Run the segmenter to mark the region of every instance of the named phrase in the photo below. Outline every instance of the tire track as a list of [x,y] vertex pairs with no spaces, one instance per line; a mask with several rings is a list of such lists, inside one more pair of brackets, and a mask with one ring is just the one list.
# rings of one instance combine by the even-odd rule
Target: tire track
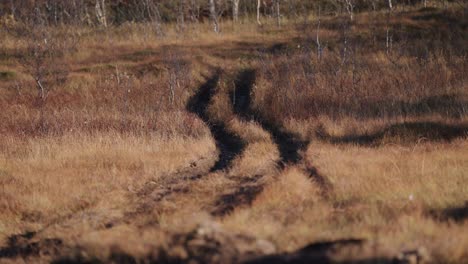
[[216,91],[217,86],[222,73],[219,69],[215,74],[199,87],[198,91],[189,101],[187,108],[188,111],[195,114],[207,124],[216,142],[217,147],[220,152],[218,161],[216,163],[209,172],[214,172],[227,169],[231,164],[235,157],[241,153],[245,149],[246,143],[238,136],[227,130],[226,126],[221,122],[213,122],[208,115],[206,111]]
[[272,122],[268,121],[261,113],[252,109],[251,95],[256,79],[256,71],[253,69],[247,69],[242,71],[236,76],[235,83],[235,88],[230,97],[233,105],[234,111],[238,116],[245,120],[252,120],[260,124],[262,128],[270,133],[279,149],[280,155],[280,159],[278,166],[283,169],[288,164],[295,164],[299,163],[301,159],[300,152],[306,148],[309,142],[300,140],[295,134],[283,131],[283,130]]
[[[206,123],[215,139],[217,148],[220,151],[218,160],[210,169],[206,170],[199,168],[193,168],[196,164],[185,170],[176,173],[177,177],[170,175],[147,183],[139,190],[135,192],[138,201],[135,210],[124,214],[123,218],[119,219],[113,219],[96,230],[108,229],[123,223],[133,222],[136,223],[139,216],[149,213],[155,209],[155,205],[165,199],[175,194],[180,194],[189,193],[190,189],[186,182],[196,182],[213,172],[222,171],[228,169],[235,157],[241,153],[244,149],[246,144],[240,137],[228,131],[223,123],[219,122],[212,122],[206,111],[215,93],[222,72],[218,70],[199,87],[197,92],[189,101],[186,110],[196,115]],[[57,256],[63,249],[68,247],[58,238],[37,240],[35,238],[37,234],[47,229],[48,226],[36,232],[28,232],[18,235],[12,235],[8,240],[8,245],[0,249],[0,259],[7,259],[19,257],[27,258],[42,255]]]
[[[310,142],[302,140],[295,134],[290,132],[284,131],[284,129],[270,121],[257,111],[252,108],[252,90],[256,80],[256,71],[253,69],[246,69],[239,72],[235,79],[235,85],[234,89],[230,95],[231,102],[235,114],[244,120],[257,122],[264,130],[270,133],[280,153],[280,159],[276,165],[283,171],[287,166],[297,165],[301,167],[320,188],[320,193],[322,197],[327,197],[332,189],[332,186],[328,179],[319,173],[315,167],[301,164],[302,160],[301,152],[305,151]],[[237,207],[242,205],[251,204],[257,195],[263,191],[264,185],[257,180],[252,182],[239,182],[237,189],[232,192],[221,195],[215,203],[217,209],[211,213],[215,216],[224,216],[231,212]]]
[[[230,96],[237,99],[233,103],[236,114],[245,119],[249,120],[253,120],[258,123],[267,131],[271,134],[280,152],[281,159],[277,165],[283,170],[288,165],[298,165],[301,163],[302,159],[301,153],[305,151],[310,142],[302,140],[296,134],[289,132],[265,118],[259,111],[255,111],[252,107],[252,90],[256,80],[256,71],[253,69],[247,69],[241,71],[238,75],[235,82],[235,87],[234,94]],[[319,173],[316,167],[312,167],[304,166],[308,174],[320,187],[324,195],[333,188],[328,179]]]
[[222,217],[232,212],[237,208],[241,206],[251,205],[257,196],[262,192],[264,188],[264,184],[260,183],[264,175],[255,175],[251,177],[231,177],[232,180],[235,181],[235,187],[233,191],[225,193],[219,196],[215,202],[215,209],[211,213],[212,216],[218,217]]
[[219,81],[223,73],[220,69],[217,69],[204,83],[200,85],[197,91],[189,100],[186,107],[187,111],[196,115],[207,125],[216,143],[216,146],[219,152],[219,156],[216,162],[208,171],[195,173],[191,171],[187,171],[175,177],[162,177],[159,181],[151,182],[139,191],[137,195],[141,198],[140,205],[135,212],[128,214],[134,218],[138,215],[143,214],[154,209],[154,204],[159,202],[175,194],[186,194],[191,192],[190,187],[185,183],[189,182],[193,183],[202,179],[211,173],[228,170],[233,161],[238,155],[242,153],[246,146],[246,144],[240,137],[229,131],[222,122],[214,121],[208,115],[207,110],[216,92]]
[[[196,93],[189,101],[186,109],[204,121],[210,130],[215,141],[219,154],[218,161],[210,168],[188,168],[177,173],[177,178],[173,175],[148,183],[135,193],[138,200],[138,205],[134,211],[125,213],[122,219],[114,219],[104,224],[99,230],[111,228],[120,224],[132,222],[136,224],[139,216],[149,213],[155,209],[155,205],[167,198],[179,194],[186,194],[191,192],[188,182],[192,184],[215,172],[225,172],[231,167],[233,160],[245,150],[247,143],[240,137],[227,129],[226,125],[222,122],[212,120],[208,115],[207,110],[217,90],[218,84],[223,74],[221,70],[218,70],[200,86]],[[234,114],[241,119],[248,121],[255,121],[266,131],[270,134],[280,153],[280,159],[276,166],[282,170],[287,166],[300,164],[302,159],[300,153],[305,150],[309,142],[300,140],[295,134],[285,131],[280,127],[270,122],[259,113],[252,109],[251,94],[256,78],[256,72],[252,69],[240,71],[235,80],[235,89],[230,96]],[[245,177],[238,176],[234,177],[228,177],[234,184],[226,186],[230,191],[223,193],[216,198],[211,215],[218,217],[226,216],[237,208],[243,206],[250,205],[263,190],[266,182],[262,180],[265,175],[252,175]],[[12,236],[8,247],[0,249],[0,258],[8,258],[20,256],[25,257],[29,256],[46,255],[55,256],[64,249],[68,247],[59,239],[47,239],[33,242],[34,233],[18,242],[16,238],[24,236]],[[319,184],[324,193],[328,192],[329,186],[327,179],[321,176],[315,168],[304,168],[314,180]]]

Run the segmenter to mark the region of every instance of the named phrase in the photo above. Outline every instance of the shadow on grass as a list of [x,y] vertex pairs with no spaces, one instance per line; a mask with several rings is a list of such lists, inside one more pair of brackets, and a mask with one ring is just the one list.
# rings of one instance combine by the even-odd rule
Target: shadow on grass
[[339,119],[345,116],[362,120],[382,118],[409,117],[417,117],[431,115],[435,115],[455,119],[460,119],[468,115],[468,99],[463,98],[460,94],[449,94],[426,97],[414,102],[410,102],[403,100],[386,99],[382,100],[357,99],[349,100],[321,98],[314,98],[304,94],[296,103],[302,107],[299,112],[293,116],[297,118],[308,118],[312,116],[321,116],[325,115],[333,119]]
[[317,132],[317,136],[321,139],[328,142],[336,144],[352,144],[368,146],[377,146],[387,142],[403,143],[412,144],[420,141],[443,142],[450,142],[459,138],[463,138],[468,136],[468,126],[464,125],[450,125],[433,122],[405,122],[407,123],[395,124],[371,134],[359,135],[348,135],[340,137],[331,136],[322,130]]
[[395,259],[387,257],[373,257],[365,259],[347,261],[349,260],[336,261],[331,255],[339,253],[341,251],[348,251],[353,250],[353,252],[359,252],[365,245],[367,241],[360,239],[344,239],[342,240],[319,242],[311,244],[294,252],[290,253],[279,254],[261,257],[245,262],[245,264],[272,264],[295,263],[321,263],[325,264],[332,263],[339,263],[343,264],[348,263],[362,264],[366,263],[407,263],[405,262],[399,262]]
[[442,221],[446,221],[463,222],[467,220],[468,220],[468,202],[467,200],[463,206],[455,207],[448,208],[440,210],[433,210],[429,211],[429,215],[438,220]]
[[416,15],[412,16],[412,19],[416,21],[432,21],[438,24],[447,24],[457,26],[464,28],[468,27],[468,20],[462,16],[457,16],[448,12],[433,7],[421,8],[420,11],[422,12]]

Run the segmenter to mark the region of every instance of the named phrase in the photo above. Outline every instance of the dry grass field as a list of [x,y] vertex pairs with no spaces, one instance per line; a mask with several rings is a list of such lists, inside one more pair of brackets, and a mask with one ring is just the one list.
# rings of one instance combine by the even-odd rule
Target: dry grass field
[[[264,24],[221,22],[221,34],[212,33],[209,23],[189,25],[182,34],[174,25],[164,25],[165,37],[149,34],[151,25],[132,23],[101,29],[66,26],[47,29],[53,44],[30,42],[35,37],[12,33],[6,20],[0,22],[0,227],[0,263],[468,263],[468,18],[465,4],[453,4],[446,7],[414,7],[404,10],[365,12],[356,14],[352,22],[344,15],[324,16],[305,19],[287,20],[278,28],[272,19]],[[40,71],[44,72],[47,91],[41,99],[34,76]],[[44,58],[37,55],[45,46],[57,53]]]

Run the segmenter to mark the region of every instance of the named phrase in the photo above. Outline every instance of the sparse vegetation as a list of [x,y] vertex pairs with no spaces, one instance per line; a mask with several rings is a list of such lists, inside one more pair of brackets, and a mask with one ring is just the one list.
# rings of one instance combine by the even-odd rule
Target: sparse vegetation
[[458,1],[391,2],[322,0],[314,1],[101,1],[15,1],[0,4],[0,210],[0,263],[153,263],[395,263],[468,263],[468,76],[468,6]]

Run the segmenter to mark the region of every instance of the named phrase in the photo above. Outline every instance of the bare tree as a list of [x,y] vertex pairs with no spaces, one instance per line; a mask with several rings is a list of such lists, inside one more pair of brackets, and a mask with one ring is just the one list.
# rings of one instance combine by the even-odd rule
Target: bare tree
[[169,51],[165,56],[165,62],[164,62],[166,70],[167,86],[168,86],[167,101],[170,107],[180,107],[183,103],[183,98],[184,88],[189,86],[191,79],[191,72],[190,65],[183,60],[180,52],[173,52]]
[[68,66],[64,62],[63,58],[65,54],[72,50],[77,43],[77,38],[73,35],[64,36],[61,32],[50,27],[44,14],[40,7],[36,6],[32,15],[26,22],[18,23],[13,24],[7,31],[25,40],[26,44],[26,50],[21,49],[21,56],[18,61],[34,81],[38,92],[38,98],[41,102],[45,102],[49,93],[52,89],[61,85],[67,80],[68,74]]
[[277,25],[279,28],[281,25],[281,20],[280,5],[280,0],[275,0],[276,13]]
[[393,36],[392,36],[390,28],[391,26],[390,22],[391,14],[392,13],[391,10],[389,10],[386,15],[386,52],[388,56],[390,52],[392,47],[393,41]]
[[200,17],[201,9],[201,8],[200,4],[198,0],[191,0],[190,3],[189,11],[191,20],[193,22],[198,22]]
[[101,26],[104,26],[106,29],[107,27],[107,22],[106,11],[105,0],[96,0],[95,9],[97,19]]
[[239,18],[239,4],[240,0],[232,0],[232,6],[233,18],[234,22],[238,22]]
[[179,10],[178,18],[177,20],[179,29],[184,30],[185,28],[185,16],[186,4],[186,0],[180,0],[179,5]]
[[348,13],[350,17],[351,22],[354,18],[354,12],[355,2],[354,4],[353,0],[345,0],[345,6]]
[[262,0],[257,0],[257,24],[260,25],[261,25],[260,17],[261,1]]
[[220,32],[218,20],[218,15],[216,10],[215,1],[213,0],[209,0],[210,10],[210,15],[213,21],[214,26],[214,30],[217,34],[218,33]]
[[153,24],[154,22],[154,27],[157,35],[159,36],[163,36],[164,35],[162,29],[161,21],[161,17],[158,6],[153,0],[145,0],[145,2],[144,2],[148,15],[149,19]]
[[318,11],[318,17],[316,33],[316,37],[317,53],[317,58],[320,60],[322,56],[322,48],[320,40],[320,35],[321,17],[321,11],[319,6]]

